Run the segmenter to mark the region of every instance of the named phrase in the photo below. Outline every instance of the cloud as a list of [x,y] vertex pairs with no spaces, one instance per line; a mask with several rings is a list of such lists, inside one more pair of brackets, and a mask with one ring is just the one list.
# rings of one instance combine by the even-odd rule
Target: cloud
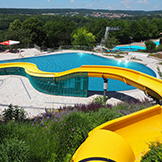
[[134,0],[124,0],[119,3],[125,4],[124,5],[127,9],[131,9],[133,7],[130,6],[133,1]]
[[106,7],[109,9],[112,9],[112,7],[110,6]]
[[72,3],[76,0],[72,0],[70,2]]
[[90,4],[88,5],[85,6],[87,7],[92,7],[94,5]]
[[124,0],[119,3],[129,4],[134,0]]
[[47,0],[47,2],[50,2],[50,0]]
[[146,0],[140,0],[138,1],[137,2],[137,3],[148,4],[150,3]]
[[126,7],[127,9],[131,9],[133,7],[127,6]]

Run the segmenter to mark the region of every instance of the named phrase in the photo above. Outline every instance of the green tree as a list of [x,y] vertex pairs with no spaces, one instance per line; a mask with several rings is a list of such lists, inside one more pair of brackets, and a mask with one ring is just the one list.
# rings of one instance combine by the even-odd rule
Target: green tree
[[77,31],[73,36],[74,41],[71,43],[74,45],[80,45],[87,46],[91,46],[91,47],[95,45],[95,36],[91,33],[87,31],[85,27],[78,29]]
[[134,21],[130,22],[131,35],[130,33],[130,35],[134,38],[132,39],[136,42],[140,42],[142,38],[141,37],[140,29],[140,25],[138,21]]
[[119,44],[118,38],[117,40],[115,37],[116,36],[111,36],[110,38],[110,36],[106,39],[105,40],[104,44],[105,46],[105,47],[109,48],[113,48],[117,45]]
[[45,34],[46,36],[44,29],[44,23],[40,20],[36,18],[32,17],[31,17],[27,19],[22,23],[21,29],[26,30],[29,35],[28,36],[30,39],[30,43],[34,43],[38,45],[44,45],[45,41]]
[[54,21],[48,21],[45,25],[44,27],[46,32],[46,46],[49,47],[57,47],[61,45],[70,45],[71,43],[72,36],[71,36],[74,30],[77,28],[74,22],[69,22],[65,20],[58,20]]
[[130,28],[129,21],[118,20],[117,22],[116,20],[113,24],[114,27],[119,27],[122,29],[119,31],[114,31],[110,32],[110,36],[113,36],[117,38],[121,44],[127,44],[129,42],[129,38],[131,31],[130,33]]
[[148,40],[150,41],[146,41],[145,43],[147,51],[148,50],[154,50],[156,48],[156,44],[152,41]]
[[19,29],[17,30],[12,30],[14,31],[10,30],[6,30],[4,33],[3,31],[3,35],[0,35],[0,39],[3,40],[1,41],[11,39],[12,40],[16,40],[20,41],[21,44],[30,44],[31,43],[30,39],[29,34],[26,30]]
[[153,18],[151,22],[152,26],[153,24],[153,29],[152,30],[153,36],[154,38],[158,38],[160,33],[162,30],[161,28],[162,24],[162,19],[157,18]]
[[11,23],[10,24],[9,30],[17,30],[21,28],[21,21],[18,19],[15,20]]
[[96,42],[99,43],[100,43],[102,38],[104,38],[105,31],[108,24],[108,21],[105,19],[102,19],[98,20],[94,21],[94,20],[90,22],[90,23],[86,25],[87,30],[93,34],[94,35],[95,35]]
[[146,18],[148,17],[146,17],[142,18],[139,22],[140,29],[139,27],[140,31],[141,39],[145,40],[149,39],[151,35],[150,36],[151,30],[151,26],[150,21]]

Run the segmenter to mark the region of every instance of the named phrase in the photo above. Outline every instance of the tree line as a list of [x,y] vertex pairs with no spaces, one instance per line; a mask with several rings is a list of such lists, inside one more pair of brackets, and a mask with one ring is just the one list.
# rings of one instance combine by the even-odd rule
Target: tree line
[[[113,31],[109,33],[108,42],[114,40],[113,43],[114,45],[119,44],[126,44],[130,42],[130,37],[132,37],[133,41],[137,42],[146,40],[159,38],[159,35],[162,30],[162,18],[158,18],[148,19],[148,17],[144,17],[139,20],[119,20],[121,19],[115,20],[113,19],[109,20],[105,18],[86,18],[82,16],[72,17],[67,17],[69,18],[58,16],[43,16],[31,16],[23,15],[23,17],[19,17],[16,15],[11,20],[6,22],[9,24],[4,26],[0,23],[0,41],[3,41],[11,39],[14,40],[19,40],[23,44],[30,44],[34,43],[40,46],[51,47],[58,47],[62,45],[75,45],[94,46],[98,43],[100,43],[102,38],[104,38],[105,30],[107,26],[114,27],[119,27],[123,28],[119,31]],[[4,19],[4,24],[5,24],[5,17]]]
[[62,15],[66,15],[66,14],[71,12],[72,13],[76,12],[81,15],[85,16],[86,14],[90,14],[94,12],[116,13],[119,14],[121,13],[128,14],[136,16],[142,16],[155,15],[162,14],[162,10],[146,11],[138,10],[140,11],[124,10],[113,10],[97,9],[72,9],[68,8],[64,9],[58,8],[60,9],[40,9],[20,8],[0,8],[0,13],[5,14],[30,14],[37,15],[47,13],[58,13]]

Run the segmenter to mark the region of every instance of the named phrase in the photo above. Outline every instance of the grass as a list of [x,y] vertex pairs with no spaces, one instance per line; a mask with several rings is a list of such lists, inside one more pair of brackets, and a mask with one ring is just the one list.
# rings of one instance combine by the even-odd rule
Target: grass
[[[59,111],[55,111],[53,110],[49,111],[46,109],[45,113],[30,119],[17,120],[13,119],[15,110],[17,110],[17,106],[15,109],[11,104],[4,112],[4,118],[5,121],[1,123],[0,128],[0,161],[10,162],[15,160],[18,161],[43,162],[69,162],[72,156],[77,149],[81,144],[87,137],[89,132],[93,129],[99,125],[108,121],[140,110],[153,105],[146,100],[142,102],[138,101],[130,101],[130,100],[115,106],[110,105],[106,105],[100,98],[96,98],[91,104],[87,105],[76,105],[73,107],[60,107]],[[10,120],[5,116],[7,113],[9,109]],[[22,115],[21,110],[16,116]]]
[[162,54],[156,53],[152,53],[154,54],[149,54],[149,56],[156,57],[156,58],[160,58],[161,59],[162,58]]
[[161,79],[162,77],[162,72],[160,70],[159,66],[157,66],[157,70],[160,77]]
[[141,162],[161,162],[162,160],[162,143],[156,142],[157,143],[152,143],[150,146],[150,150],[147,154],[142,157]]
[[116,58],[123,58],[125,56],[119,55],[121,54],[117,54],[113,56]]
[[135,57],[131,57],[131,59],[139,61],[142,61],[142,59],[139,59]]

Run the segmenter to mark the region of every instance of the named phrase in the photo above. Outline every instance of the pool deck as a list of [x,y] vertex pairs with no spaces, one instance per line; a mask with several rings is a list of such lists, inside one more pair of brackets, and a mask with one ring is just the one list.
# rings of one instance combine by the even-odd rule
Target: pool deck
[[[37,115],[41,113],[45,112],[45,108],[52,108],[56,109],[60,107],[61,106],[68,106],[78,104],[87,104],[92,102],[94,98],[103,94],[103,92],[98,93],[94,92],[89,93],[89,97],[86,98],[82,97],[76,97],[62,96],[50,95],[41,93],[34,89],[27,78],[19,76],[11,75],[8,75],[4,76],[0,76],[0,82],[1,80],[0,89],[0,114],[2,114],[2,111],[6,108],[7,108],[9,104],[16,105],[25,109],[30,117],[33,115]],[[114,105],[116,104],[130,98],[135,99],[143,100],[143,99],[147,98],[142,91],[136,89],[134,90],[123,91],[113,92],[107,92],[108,99],[106,103]],[[142,63],[154,70],[157,74],[157,70],[156,69],[158,65],[161,71],[162,71],[162,65],[159,65],[158,64],[159,60],[152,58],[148,58],[147,55],[149,54],[145,54],[137,52],[131,52],[123,58],[121,60],[136,61]],[[51,54],[50,53],[44,52],[45,53],[37,51],[39,50],[33,49],[21,49],[23,50],[22,54],[25,58],[34,56]],[[0,53],[0,60],[12,59],[16,59],[19,58],[18,54],[14,53]],[[114,57],[112,56],[105,56],[105,54],[97,53],[93,53],[107,58],[111,58],[114,59]],[[137,61],[130,58],[134,57],[138,59],[141,59],[143,61]],[[63,52],[73,52],[75,51],[63,50],[65,51],[60,51]],[[55,52],[55,54],[61,53],[59,52]],[[82,52],[84,51],[80,51],[78,52]],[[92,53],[94,52],[89,52]]]

